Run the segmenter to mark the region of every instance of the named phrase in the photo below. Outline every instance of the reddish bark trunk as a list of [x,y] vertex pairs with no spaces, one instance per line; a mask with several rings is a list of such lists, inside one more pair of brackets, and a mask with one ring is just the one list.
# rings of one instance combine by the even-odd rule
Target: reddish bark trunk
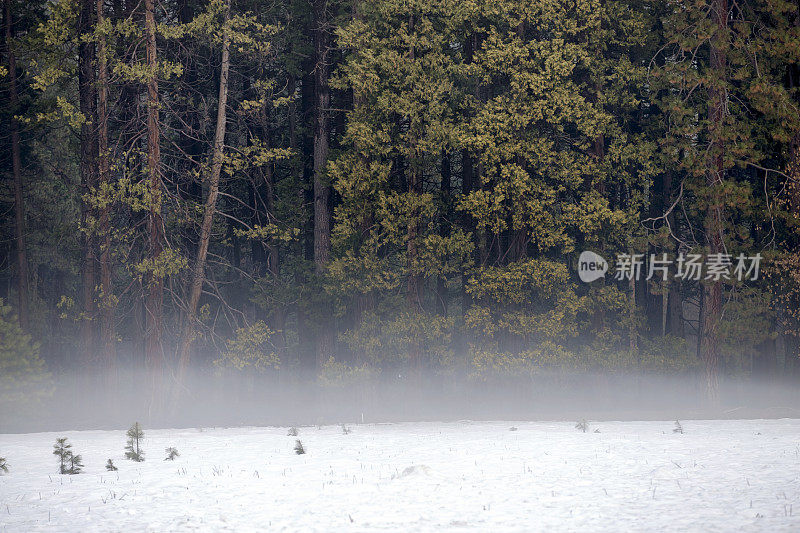
[[[82,361],[85,366],[94,364],[96,355],[95,339],[96,335],[95,320],[96,311],[95,294],[97,259],[94,228],[90,227],[95,215],[91,202],[85,199],[85,195],[90,195],[97,185],[98,157],[97,128],[97,102],[96,79],[94,68],[95,55],[94,42],[82,40],[79,46],[79,66],[78,81],[80,110],[84,118],[80,133],[81,154],[80,159],[80,167],[82,190],[81,217],[84,230],[83,237],[82,291],[83,299],[83,315],[81,327]],[[80,7],[80,33],[85,35],[92,31],[94,23],[94,0],[82,0]]]
[[[100,338],[102,364],[109,379],[113,376],[116,365],[116,345],[114,319],[114,306],[112,279],[111,246],[110,207],[106,204],[100,211],[98,224],[100,243],[100,263],[102,296],[100,313],[101,317]],[[108,140],[108,72],[106,56],[107,48],[105,36],[99,35],[97,53],[98,77],[97,133],[98,143],[98,179],[101,184],[109,184],[111,179]],[[96,0],[96,12],[98,27],[104,23],[104,0]]]
[[[710,65],[715,78],[709,90],[709,114],[710,124],[709,139],[711,143],[706,181],[709,191],[705,230],[708,252],[712,254],[724,252],[723,231],[724,231],[723,212],[724,200],[721,195],[721,190],[724,180],[724,159],[723,130],[726,111],[726,94],[724,88],[720,86],[725,78],[726,52],[717,46],[718,39],[715,35],[711,40],[710,49]],[[703,297],[703,337],[701,343],[701,352],[705,364],[707,391],[710,398],[715,400],[718,391],[719,325],[722,309],[722,280],[709,282],[704,288]],[[723,34],[727,32],[729,6],[727,0],[714,0],[713,18],[719,33]]]
[[[147,142],[150,206],[148,219],[149,255],[153,268],[157,264],[163,250],[164,237],[161,210],[160,139],[159,112],[159,99],[157,75],[157,59],[155,9],[154,0],[145,0],[145,42],[147,66],[149,73],[147,88]],[[163,322],[163,294],[164,284],[163,275],[155,269],[149,276],[145,303],[146,319],[145,361],[151,375],[152,402],[158,404],[162,389],[162,379],[164,359],[162,342]]]
[[[331,217],[329,204],[330,188],[325,171],[328,158],[330,129],[328,112],[330,104],[329,75],[330,71],[329,58],[329,50],[327,0],[315,0],[313,4],[313,13],[314,27],[313,34],[315,50],[315,125],[313,147],[314,213],[314,255],[315,269],[318,274],[323,272],[330,258],[331,235],[330,231]],[[318,371],[332,352],[333,340],[329,324],[322,324],[316,343],[316,366]]]
[[177,394],[181,394],[184,384],[185,376],[190,360],[191,348],[196,332],[197,309],[205,280],[205,267],[219,190],[219,181],[223,162],[227,115],[226,111],[228,94],[230,36],[228,27],[229,1],[225,7],[225,19],[223,33],[222,54],[215,134],[211,159],[212,163],[208,181],[209,191],[205,205],[198,247],[190,285],[187,314],[179,350],[179,364],[175,389]]

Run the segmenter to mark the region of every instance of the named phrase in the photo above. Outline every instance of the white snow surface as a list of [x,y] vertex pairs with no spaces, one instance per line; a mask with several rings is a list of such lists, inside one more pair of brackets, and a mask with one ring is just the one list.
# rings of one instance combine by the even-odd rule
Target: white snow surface
[[[588,433],[577,431],[574,422],[460,422],[351,425],[346,435],[339,426],[301,427],[299,437],[287,436],[287,427],[145,430],[145,463],[124,460],[125,431],[82,431],[0,435],[0,456],[5,457],[11,472],[0,477],[0,529],[10,531],[359,531],[376,529],[394,531],[463,530],[504,531],[800,531],[800,420],[751,420],[681,421],[685,433],[673,433],[674,421],[589,422]],[[85,462],[84,474],[59,476],[51,445],[65,435]],[[164,461],[167,446],[175,446],[181,454],[174,462]],[[107,473],[103,465],[112,457],[120,471]],[[294,454],[295,438],[301,439],[307,454]]]

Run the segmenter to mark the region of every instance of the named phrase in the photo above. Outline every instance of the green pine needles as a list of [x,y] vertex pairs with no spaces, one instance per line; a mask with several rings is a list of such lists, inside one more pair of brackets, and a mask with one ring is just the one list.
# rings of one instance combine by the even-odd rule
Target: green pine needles
[[83,465],[81,456],[73,453],[71,444],[67,442],[67,438],[63,437],[56,439],[54,446],[53,454],[57,456],[59,461],[59,473],[72,475],[81,473],[82,471]]
[[176,457],[177,458],[181,455],[175,447],[167,447],[165,450],[166,454],[167,454],[164,460],[167,461],[174,461]]
[[144,452],[141,448],[141,442],[144,438],[144,432],[138,422],[135,422],[128,430],[126,434],[128,438],[125,449],[126,451],[125,458],[136,462],[140,462],[144,461]]

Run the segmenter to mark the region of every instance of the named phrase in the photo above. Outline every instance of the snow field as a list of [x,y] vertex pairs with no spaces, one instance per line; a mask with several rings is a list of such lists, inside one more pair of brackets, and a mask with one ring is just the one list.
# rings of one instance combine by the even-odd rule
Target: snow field
[[[124,460],[125,430],[0,435],[0,456],[6,457],[11,472],[0,477],[0,529],[7,531],[251,531],[276,530],[299,531],[385,530],[404,531],[458,530],[505,531],[800,531],[800,420],[774,420],[681,421],[685,434],[673,433],[674,421],[620,422],[590,422],[587,433],[576,431],[574,422],[463,422],[347,425],[352,433],[344,435],[340,426],[300,427],[299,437],[287,436],[286,427],[145,430],[145,463]],[[59,476],[51,447],[57,437],[66,436],[85,463],[84,474]],[[181,454],[174,462],[164,461],[167,446],[175,446]],[[297,456],[292,449],[298,437],[308,453]],[[120,471],[107,473],[103,465],[111,457]]]

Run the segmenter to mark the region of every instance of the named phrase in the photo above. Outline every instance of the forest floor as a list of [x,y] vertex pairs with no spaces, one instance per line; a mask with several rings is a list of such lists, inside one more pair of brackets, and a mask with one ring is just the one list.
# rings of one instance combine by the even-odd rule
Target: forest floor
[[[0,477],[0,529],[10,531],[142,531],[365,530],[370,529],[427,531],[440,529],[597,531],[663,530],[800,531],[800,419],[681,421],[683,434],[674,432],[675,421],[589,422],[585,433],[575,428],[575,422],[460,422],[351,425],[345,434],[340,426],[300,427],[298,437],[288,436],[286,427],[145,430],[145,462],[124,460],[125,431],[70,431],[59,433],[0,434],[0,456],[5,457],[10,471]],[[80,475],[59,475],[52,447],[56,437],[67,436],[86,466]],[[172,462],[164,460],[166,447],[175,446],[182,455]],[[120,470],[108,473],[103,466],[110,457]],[[308,452],[299,456],[293,451],[298,438]]]

